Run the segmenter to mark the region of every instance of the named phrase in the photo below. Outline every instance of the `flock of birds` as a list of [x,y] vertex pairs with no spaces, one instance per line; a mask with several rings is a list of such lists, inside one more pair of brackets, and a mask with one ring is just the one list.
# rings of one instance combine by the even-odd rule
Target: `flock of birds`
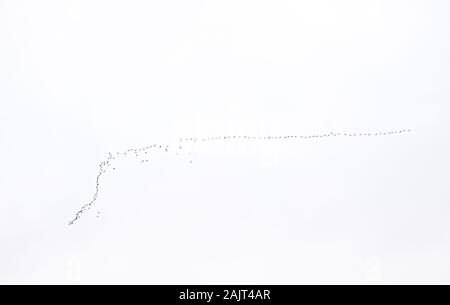
[[[332,132],[324,134],[306,135],[263,136],[225,136],[207,137],[199,138],[195,137],[189,138],[181,138],[176,146],[155,144],[148,146],[137,148],[131,148],[121,152],[111,153],[108,154],[108,158],[99,164],[99,171],[96,180],[96,185],[94,194],[90,202],[82,206],[69,223],[69,225],[73,225],[76,221],[80,219],[84,213],[91,209],[94,204],[98,199],[99,194],[101,177],[110,170],[116,171],[115,163],[121,158],[128,156],[136,158],[142,163],[148,163],[150,159],[150,155],[155,152],[159,152],[168,153],[174,151],[176,155],[182,152],[184,143],[209,142],[241,140],[261,141],[274,140],[304,140],[319,139],[335,137],[373,137],[397,135],[411,132],[411,129],[402,129],[404,130],[399,130],[383,132],[361,133],[340,133]],[[97,212],[97,219],[101,213]],[[188,162],[192,163],[192,159]]]

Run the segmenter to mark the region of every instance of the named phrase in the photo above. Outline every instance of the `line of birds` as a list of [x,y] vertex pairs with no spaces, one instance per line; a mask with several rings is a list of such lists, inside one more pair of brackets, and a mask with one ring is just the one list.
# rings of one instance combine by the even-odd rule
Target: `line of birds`
[[[396,135],[410,132],[413,130],[407,129],[406,129],[392,131],[367,133],[340,133],[332,132],[324,134],[305,135],[261,136],[225,136],[207,137],[199,138],[195,137],[187,138],[180,138],[175,153],[177,156],[183,148],[183,142],[194,143],[198,141],[201,142],[207,142],[225,140],[282,140],[299,139],[303,140],[336,137],[370,137]],[[75,216],[69,223],[69,225],[73,225],[76,221],[80,219],[83,214],[92,208],[93,204],[97,201],[100,188],[100,177],[110,169],[115,171],[114,162],[122,157],[129,156],[133,156],[140,159],[140,163],[149,163],[149,152],[152,150],[168,153],[172,149],[170,145],[153,144],[153,145],[137,148],[131,148],[121,152],[112,153],[108,153],[108,158],[99,164],[99,172],[96,178],[95,192],[90,202],[82,206]],[[193,154],[189,151],[189,155]],[[191,159],[189,163],[193,163]],[[98,212],[97,217],[98,219],[99,214]]]

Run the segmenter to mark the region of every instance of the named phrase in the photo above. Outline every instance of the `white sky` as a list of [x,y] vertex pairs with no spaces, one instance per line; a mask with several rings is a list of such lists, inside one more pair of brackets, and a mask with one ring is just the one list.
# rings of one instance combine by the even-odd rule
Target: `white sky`
[[[137,1],[0,0],[0,283],[383,283],[450,283],[450,161],[450,105],[450,3],[444,0],[334,1],[315,0]],[[127,163],[113,175],[105,175],[97,205],[74,226],[66,226],[77,210],[93,196],[98,165],[110,152],[157,143],[173,144],[180,137],[220,135],[298,135],[330,132],[394,130],[411,128],[411,134],[379,138],[334,139],[312,142],[216,145],[200,148],[191,165],[187,157],[160,157],[146,166]]]

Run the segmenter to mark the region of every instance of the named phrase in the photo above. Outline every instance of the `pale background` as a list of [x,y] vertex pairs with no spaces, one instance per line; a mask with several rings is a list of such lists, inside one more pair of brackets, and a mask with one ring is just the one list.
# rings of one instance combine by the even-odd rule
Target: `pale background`
[[[190,1],[180,0],[139,1],[0,0],[0,283],[220,283],[224,284],[343,283],[450,283],[450,54],[450,3],[446,0],[327,1],[263,0]],[[409,129],[414,132],[403,135],[380,138],[337,138],[307,142],[213,145],[199,149],[191,164],[188,157],[165,156],[144,166],[130,162],[112,175],[105,175],[100,196],[94,208],[73,227],[66,224],[93,193],[99,163],[111,152],[154,143],[175,143],[181,136],[310,134],[331,132]]]

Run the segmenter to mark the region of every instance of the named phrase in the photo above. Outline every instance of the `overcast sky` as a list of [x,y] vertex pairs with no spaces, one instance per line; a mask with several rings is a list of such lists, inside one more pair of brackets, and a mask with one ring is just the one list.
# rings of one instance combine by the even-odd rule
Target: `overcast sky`
[[[292,0],[130,1],[0,0],[0,283],[373,283],[450,283],[450,161],[450,3],[445,0],[298,1]],[[230,135],[305,135],[334,132],[374,132],[411,129],[410,133],[381,137],[334,138],[308,141],[229,142],[185,147],[184,153],[155,154],[146,165],[134,160],[122,160],[117,169],[104,174],[97,202],[74,226],[66,225],[79,209],[90,201],[95,191],[98,166],[110,153],[159,143],[176,147],[179,137],[204,137]]]

